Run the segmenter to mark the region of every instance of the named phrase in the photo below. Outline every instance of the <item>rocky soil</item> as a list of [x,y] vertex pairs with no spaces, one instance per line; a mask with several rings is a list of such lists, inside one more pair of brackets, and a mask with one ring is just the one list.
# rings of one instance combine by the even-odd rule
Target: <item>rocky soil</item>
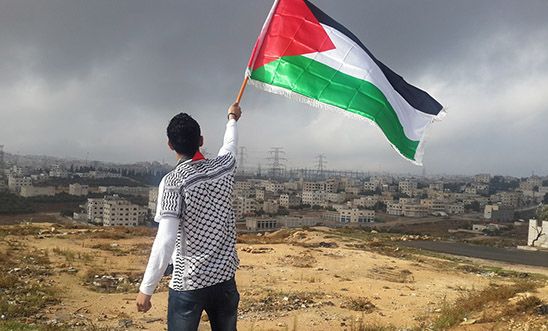
[[[241,297],[238,326],[240,330],[425,330],[429,329],[478,330],[547,330],[548,270],[541,268],[526,268],[417,252],[397,245],[401,240],[430,240],[425,236],[399,236],[359,230],[331,230],[324,227],[297,231],[281,230],[275,233],[240,235],[237,247],[241,262],[236,278]],[[148,229],[116,229],[80,227],[60,224],[40,223],[0,227],[0,295],[0,329],[12,329],[23,324],[36,325],[36,329],[129,330],[165,330],[168,278],[164,278],[153,298],[153,308],[146,314],[136,312],[134,301],[155,232]],[[200,329],[209,330],[205,314]],[[463,305],[463,301],[476,304]]]

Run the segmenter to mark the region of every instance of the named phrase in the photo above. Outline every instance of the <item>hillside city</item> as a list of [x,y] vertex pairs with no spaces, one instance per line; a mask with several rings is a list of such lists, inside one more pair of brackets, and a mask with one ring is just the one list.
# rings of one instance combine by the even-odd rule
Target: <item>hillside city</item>
[[[325,169],[326,156],[320,155],[313,169],[288,169],[282,147],[274,147],[263,166],[246,167],[245,149],[240,149],[233,193],[233,203],[237,232],[235,249],[240,260],[236,278],[240,299],[238,307],[238,330],[383,330],[545,330],[548,313],[548,200],[548,176],[515,177],[484,173],[472,175],[421,175]],[[154,220],[158,199],[158,184],[174,166],[157,162],[125,164],[8,153],[0,147],[0,330],[165,330],[170,276],[165,274],[155,292],[153,308],[145,314],[136,310],[135,301],[158,229]],[[203,313],[200,320],[200,330],[208,330],[209,315]]]
[[[504,236],[505,232],[515,242],[548,249],[548,221],[537,220],[537,214],[548,201],[548,178],[534,175],[524,178],[494,175],[486,173],[469,176],[411,176],[325,170],[321,165],[316,169],[297,169],[287,170],[276,163],[265,171],[240,168],[235,182],[233,206],[237,221],[237,229],[241,232],[261,232],[287,228],[301,228],[321,225],[331,227],[373,227],[405,221],[412,225],[425,218],[432,224],[454,220],[456,227],[445,231],[456,234]],[[75,221],[101,226],[152,226],[158,195],[157,183],[171,169],[169,165],[154,163],[120,165],[97,162],[74,161],[43,157],[18,156],[2,153],[0,167],[1,214],[33,213],[39,211],[56,212]]]

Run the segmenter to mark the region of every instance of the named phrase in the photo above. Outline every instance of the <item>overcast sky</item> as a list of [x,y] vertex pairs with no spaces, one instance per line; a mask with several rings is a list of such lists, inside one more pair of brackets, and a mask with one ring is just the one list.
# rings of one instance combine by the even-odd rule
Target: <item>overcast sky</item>
[[[107,0],[0,0],[0,142],[8,152],[82,158],[121,162],[174,160],[166,147],[165,128],[170,118],[178,112],[188,112],[201,123],[207,150],[213,153],[220,147],[228,105],[233,101],[243,77],[243,71],[253,44],[271,5],[272,0],[191,1]],[[311,0],[321,9],[355,33],[378,58],[411,83],[427,91],[446,107],[449,116],[432,126],[425,148],[424,162],[427,174],[468,174],[487,172],[522,176],[548,173],[548,1],[544,0],[458,0],[391,0],[375,1],[353,0]],[[421,173],[422,169],[401,158],[390,146],[378,128],[361,121],[323,111],[248,87],[242,103],[244,113],[240,122],[240,145],[248,147],[247,164],[266,166],[267,151],[274,146],[285,147],[288,167],[315,167],[315,156],[325,154],[328,168]]]

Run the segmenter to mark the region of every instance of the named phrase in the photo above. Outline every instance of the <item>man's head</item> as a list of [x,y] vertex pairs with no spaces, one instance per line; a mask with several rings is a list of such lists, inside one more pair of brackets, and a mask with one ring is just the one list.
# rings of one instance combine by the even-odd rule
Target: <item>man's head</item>
[[180,113],[172,118],[167,128],[168,141],[170,148],[179,154],[187,157],[192,158],[202,144],[203,142],[199,125],[192,117],[185,113]]

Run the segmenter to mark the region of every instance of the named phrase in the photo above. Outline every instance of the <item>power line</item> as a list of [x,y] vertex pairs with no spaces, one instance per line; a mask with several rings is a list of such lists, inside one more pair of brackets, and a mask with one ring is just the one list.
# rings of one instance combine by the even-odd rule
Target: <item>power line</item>
[[247,154],[246,152],[247,150],[245,146],[241,146],[240,148],[239,146],[239,154],[238,171],[242,174],[246,173],[245,172],[245,163]]
[[327,161],[325,155],[321,154],[316,157],[317,161],[317,167],[318,175],[321,176],[322,176],[324,171],[324,167],[327,163]]
[[2,191],[6,189],[5,176],[5,170],[4,153],[4,149],[3,151],[4,145],[0,145],[0,191]]
[[282,155],[285,155],[285,151],[283,151],[283,147],[271,147],[270,151],[268,152],[270,156],[266,159],[270,161],[270,176],[275,177],[281,177],[285,171],[286,167],[285,166],[285,162],[287,159]]

